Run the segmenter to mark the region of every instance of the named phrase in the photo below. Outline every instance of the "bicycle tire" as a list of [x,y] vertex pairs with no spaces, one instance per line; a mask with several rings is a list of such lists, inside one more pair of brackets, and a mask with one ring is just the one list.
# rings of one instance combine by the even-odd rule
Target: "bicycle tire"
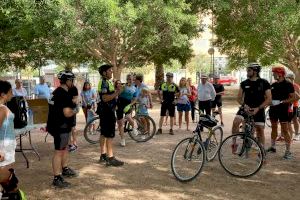
[[[206,161],[206,152],[203,143],[198,140],[199,139],[195,139],[192,137],[188,138],[186,138],[180,141],[176,146],[172,154],[171,162],[171,166],[172,172],[176,179],[182,182],[186,182],[191,181],[197,177],[201,172]],[[188,167],[195,168],[191,170],[191,175],[184,175],[184,171],[189,171]],[[176,159],[179,158],[184,161],[188,161],[186,166],[178,166],[181,165],[180,160]],[[187,147],[183,146],[183,156],[180,151],[179,153],[179,147],[180,149],[181,145],[185,145],[186,141],[187,143]],[[196,162],[195,167],[191,165],[192,160],[197,161],[197,157],[199,159],[198,163]],[[190,145],[194,145],[193,147]]]
[[[219,151],[223,138],[223,131],[222,127],[218,126],[217,126],[212,129],[213,134],[208,138],[207,139],[204,143],[204,145],[206,149],[206,155],[207,161],[213,161]],[[214,138],[215,134],[219,129],[219,131],[220,136],[217,139],[215,136]],[[213,149],[212,153],[210,153],[211,151],[211,149]],[[210,138],[214,137],[213,139]]]
[[[241,178],[246,178],[255,175],[262,167],[265,156],[264,151],[262,147],[255,139],[244,134],[241,133],[239,134],[232,135],[224,139],[220,147],[218,156],[220,164],[225,171],[233,176]],[[243,172],[247,168],[254,163],[254,168],[249,170],[249,172]],[[228,158],[225,159],[225,151],[230,151]],[[231,145],[228,146],[227,141],[229,145],[231,140]],[[245,163],[241,163],[241,161],[246,161]],[[237,138],[240,140],[237,142]],[[245,141],[248,141],[246,145]],[[233,143],[234,139],[236,141]],[[242,172],[237,172],[239,170]],[[234,144],[236,147],[233,147]],[[238,152],[238,148],[240,149]],[[236,152],[235,149],[236,148]]]
[[[139,114],[135,116],[134,115],[133,120],[137,122],[136,123],[137,127],[138,135],[133,135],[135,134],[131,131],[132,129],[130,123],[127,123],[127,127],[125,127],[125,129],[133,140],[137,142],[146,142],[153,138],[156,132],[156,126],[155,122],[150,116],[146,115]],[[145,129],[146,129],[143,123],[143,119],[145,119],[149,126],[150,131],[146,131]]]
[[[84,131],[84,136],[85,140],[91,144],[95,144],[99,143],[100,135],[100,120],[99,116],[97,116],[95,117],[88,122],[87,123],[85,126]],[[90,124],[91,126],[94,121],[96,124],[96,128],[95,132],[91,133],[89,130]]]

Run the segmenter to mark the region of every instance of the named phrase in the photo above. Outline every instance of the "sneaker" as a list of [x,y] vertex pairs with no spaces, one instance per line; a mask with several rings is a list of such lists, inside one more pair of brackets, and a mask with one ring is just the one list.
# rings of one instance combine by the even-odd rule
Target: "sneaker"
[[115,157],[109,157],[111,158],[107,158],[106,165],[107,166],[112,166],[116,167],[124,165],[124,162],[116,159]]
[[158,129],[156,133],[156,135],[162,134],[162,129]]
[[294,138],[292,139],[295,141],[300,141],[300,134],[296,134]]
[[136,129],[134,127],[132,131],[135,136],[138,136],[139,135],[139,131]]
[[101,154],[99,161],[99,163],[103,163],[107,161],[107,154]]
[[265,151],[272,153],[276,153],[276,148],[272,147],[270,147]]
[[69,152],[75,152],[77,150],[78,146],[73,144],[72,144],[70,145],[69,146]]
[[64,167],[66,168],[63,168],[62,173],[63,176],[68,177],[77,177],[78,175],[75,171],[68,167]]
[[237,148],[238,148],[238,144],[232,144],[231,146],[232,150],[232,154],[236,154]]
[[126,146],[126,142],[124,137],[122,140],[121,138],[120,144],[123,148],[124,147]]
[[284,157],[283,155],[283,159],[289,160],[293,158],[292,153],[290,151],[286,151]]
[[56,176],[53,181],[52,185],[59,188],[66,188],[70,186],[71,185],[70,183],[65,181],[62,176]]
[[170,129],[169,132],[170,135],[174,135],[173,129]]

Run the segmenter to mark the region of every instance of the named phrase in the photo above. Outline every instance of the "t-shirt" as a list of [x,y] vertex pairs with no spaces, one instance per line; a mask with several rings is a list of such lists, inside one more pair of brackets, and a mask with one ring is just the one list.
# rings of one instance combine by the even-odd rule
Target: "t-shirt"
[[139,102],[138,107],[138,113],[141,114],[148,114],[148,110],[147,106],[150,104],[149,99],[147,96],[144,96],[144,97],[140,95],[138,98],[138,104]]
[[40,84],[36,85],[35,89],[34,90],[35,96],[36,94],[38,98],[43,98],[50,99],[50,95],[51,93],[50,89],[46,83],[42,84]]
[[85,100],[83,101],[82,102],[82,106],[86,107],[88,105],[86,104],[91,104],[93,99],[94,98],[92,98],[95,93],[94,90],[90,89],[91,90],[82,91],[81,94],[82,100]]
[[[216,92],[217,93],[224,92],[224,86],[221,84],[213,84],[214,88]],[[222,95],[216,95],[215,99],[221,99],[222,97]]]
[[178,89],[180,90],[180,94],[184,94],[186,95],[183,95],[180,97],[179,98],[177,102],[177,103],[182,104],[188,104],[189,102],[188,96],[186,94],[189,93],[189,89],[185,87]]
[[111,110],[115,108],[117,103],[117,102],[116,98],[111,100],[107,102],[104,102],[103,99],[103,95],[109,94],[113,94],[115,90],[113,84],[110,80],[108,80],[102,79],[104,80],[100,80],[98,85],[98,89],[100,100],[100,104],[98,105],[102,108],[100,109],[106,108],[110,108],[107,110]]
[[53,96],[51,100],[53,104],[53,106],[49,108],[49,113],[47,125],[48,132],[52,134],[66,133],[70,132],[72,127],[73,117],[69,117],[69,118],[65,117],[63,110],[65,108],[71,108],[73,107],[72,96],[66,90],[61,87],[59,87],[53,92]]
[[148,88],[146,84],[142,83],[141,84],[140,86],[136,86],[137,92],[137,97],[140,96],[142,88],[143,89],[144,88]]
[[265,92],[269,89],[271,88],[269,83],[268,81],[264,79],[259,78],[255,81],[252,81],[249,79],[246,80],[241,83],[240,86],[243,91],[244,95],[244,103],[253,108],[255,107],[259,107],[265,100]]
[[[299,91],[300,87],[298,84],[294,83],[293,84],[295,92],[298,91]],[[296,100],[293,104],[294,107],[299,107],[299,100]]]
[[21,89],[14,88],[13,91],[13,96],[20,96],[27,97],[27,92],[25,88],[19,88]]
[[280,101],[284,100],[289,99],[289,94],[294,93],[295,90],[294,89],[293,84],[286,80],[285,80],[281,82],[276,82],[271,85],[272,100],[280,100]]
[[131,101],[132,99],[137,97],[137,88],[133,85],[130,86],[126,85],[124,89],[120,95],[119,97],[127,100]]
[[169,84],[165,82],[160,85],[159,90],[162,91],[163,95],[163,101],[166,103],[173,103],[175,99],[175,94],[179,92],[179,89],[177,85],[173,83]]
[[195,86],[191,85],[190,87],[191,95],[189,97],[189,101],[191,102],[195,102],[197,98],[197,90]]
[[[78,90],[76,86],[74,86],[68,90],[68,92],[72,98],[73,100],[74,97],[78,96]],[[73,101],[73,107],[71,108],[75,108],[77,106]]]

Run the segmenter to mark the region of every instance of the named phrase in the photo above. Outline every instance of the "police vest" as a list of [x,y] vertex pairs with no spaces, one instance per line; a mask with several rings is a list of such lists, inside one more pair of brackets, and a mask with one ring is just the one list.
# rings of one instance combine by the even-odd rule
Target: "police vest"
[[102,93],[102,84],[105,80],[106,82],[107,83],[109,88],[108,89],[107,94],[111,94],[115,92],[115,89],[113,83],[110,81],[105,79],[104,81],[104,79],[100,79],[98,86],[98,91],[101,95]]
[[169,85],[166,84],[168,83],[163,83],[161,86],[161,90],[167,92],[175,92],[176,90],[176,86],[172,83]]

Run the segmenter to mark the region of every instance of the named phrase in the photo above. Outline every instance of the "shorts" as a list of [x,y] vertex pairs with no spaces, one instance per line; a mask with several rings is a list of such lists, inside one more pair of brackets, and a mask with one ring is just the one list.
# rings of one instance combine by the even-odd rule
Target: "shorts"
[[117,104],[117,108],[116,112],[117,116],[117,120],[119,120],[123,119],[124,115],[125,114],[127,114],[123,111],[125,107],[131,103],[131,101],[123,98],[119,98]]
[[222,107],[222,99],[221,98],[217,98],[213,101],[212,102],[211,106],[212,104],[212,108],[214,108],[218,107],[218,108]]
[[177,104],[177,111],[180,112],[187,112],[191,110],[191,106],[190,103],[186,103],[188,104]]
[[[259,125],[264,126],[265,124],[265,111],[264,109],[260,109],[257,114],[253,116],[254,121],[256,125]],[[244,110],[240,109],[239,110],[236,115],[242,117],[243,121],[246,117],[246,114]]]
[[100,115],[100,119],[101,135],[105,137],[106,138],[114,138],[115,136],[115,130],[116,120],[115,111],[110,108],[105,108],[107,109],[103,109],[103,113],[106,113],[102,115]]
[[291,122],[294,118],[299,116],[298,113],[298,107],[293,107],[293,112],[290,113],[289,111],[289,122]]
[[171,103],[164,103],[164,101],[161,105],[161,111],[160,116],[166,116],[167,111],[168,111],[168,115],[171,117],[174,117],[175,115],[175,104]]
[[283,105],[274,106],[270,106],[269,114],[271,122],[272,121],[278,122],[276,121],[285,122],[289,122],[289,111],[288,113],[289,105],[287,104],[281,104]]
[[138,108],[137,110],[137,114],[144,115],[149,115],[148,110],[147,108],[143,107],[142,108]]
[[54,139],[54,142],[55,150],[66,150],[67,146],[68,148],[70,133],[59,133],[61,134],[57,134],[53,135]]

